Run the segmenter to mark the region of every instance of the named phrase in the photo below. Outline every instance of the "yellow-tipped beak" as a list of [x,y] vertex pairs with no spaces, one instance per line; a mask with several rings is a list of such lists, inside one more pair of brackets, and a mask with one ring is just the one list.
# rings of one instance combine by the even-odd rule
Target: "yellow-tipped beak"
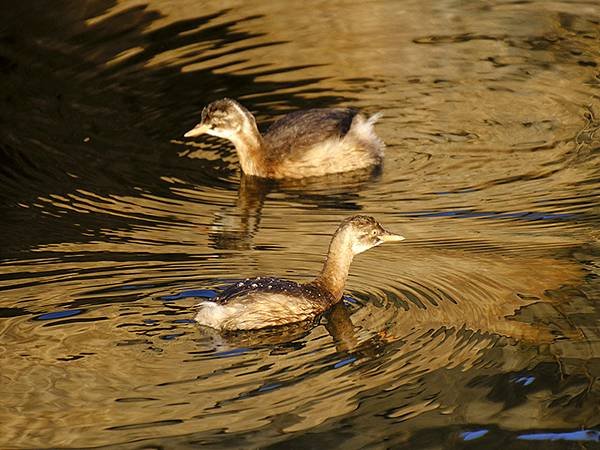
[[384,242],[397,242],[405,240],[405,237],[395,234],[388,232],[386,232],[386,234],[380,236],[380,239]]
[[195,137],[204,134],[208,129],[209,128],[205,125],[200,123],[195,126],[195,127],[184,134],[184,137]]

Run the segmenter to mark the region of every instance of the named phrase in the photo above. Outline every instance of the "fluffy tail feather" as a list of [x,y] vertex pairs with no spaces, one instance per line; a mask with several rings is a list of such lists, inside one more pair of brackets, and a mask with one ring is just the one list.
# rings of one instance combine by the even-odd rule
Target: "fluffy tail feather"
[[375,124],[383,115],[383,112],[380,111],[372,115],[367,119],[367,123],[371,125]]
[[374,129],[374,124],[383,116],[383,112],[378,112],[367,118],[361,114],[357,115],[351,129],[352,139],[355,139],[362,144],[360,145],[364,148],[370,149],[372,155],[377,159],[376,163],[380,163],[384,153],[385,144],[381,138],[376,133]]

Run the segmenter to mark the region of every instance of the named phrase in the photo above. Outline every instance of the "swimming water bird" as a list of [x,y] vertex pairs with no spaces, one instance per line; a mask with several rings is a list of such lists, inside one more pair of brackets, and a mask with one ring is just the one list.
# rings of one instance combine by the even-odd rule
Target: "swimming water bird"
[[332,238],[326,260],[320,274],[312,282],[300,283],[272,277],[259,277],[239,282],[227,288],[217,298],[200,302],[195,319],[199,324],[223,331],[252,330],[301,322],[314,318],[333,306],[341,300],[345,283],[353,257],[358,254],[383,243],[404,240],[402,236],[388,232],[372,216],[356,215],[343,220]]
[[267,178],[305,178],[361,169],[382,163],[385,144],[375,133],[373,125],[380,117],[379,113],[368,118],[354,109],[346,108],[331,108],[303,110],[288,114],[274,122],[263,136],[259,133],[254,116],[244,107],[235,100],[225,98],[211,103],[202,110],[200,122],[183,136],[192,137],[207,134],[226,139],[232,142],[236,149],[242,170],[245,174]]

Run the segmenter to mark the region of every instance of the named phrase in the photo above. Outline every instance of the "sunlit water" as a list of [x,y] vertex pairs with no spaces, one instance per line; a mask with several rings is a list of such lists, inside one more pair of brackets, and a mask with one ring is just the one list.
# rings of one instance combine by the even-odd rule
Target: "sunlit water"
[[[599,224],[600,6],[594,2],[426,1],[324,2],[242,2],[63,0],[49,6],[31,0],[3,5],[0,17],[0,189],[2,214],[0,296],[0,448],[112,447],[125,448],[272,447],[291,448],[598,448],[600,436]],[[288,183],[267,183],[240,176],[234,151],[225,143],[214,139],[182,140],[182,134],[197,122],[201,106],[223,96],[237,98],[254,112],[262,128],[280,114],[307,107],[342,105],[385,114],[376,128],[388,145],[382,171]],[[310,327],[224,336],[193,324],[194,303],[217,294],[226,284],[255,275],[281,275],[302,282],[319,272],[331,234],[343,217],[360,212],[376,216],[386,227],[407,237],[401,244],[384,245],[355,258],[343,302]]]

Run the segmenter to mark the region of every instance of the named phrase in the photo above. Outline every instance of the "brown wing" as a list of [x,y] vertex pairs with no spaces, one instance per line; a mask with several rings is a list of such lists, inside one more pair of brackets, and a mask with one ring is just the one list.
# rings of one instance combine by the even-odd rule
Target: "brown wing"
[[357,111],[349,108],[330,108],[328,109],[313,109],[291,113],[273,123],[264,135],[263,139],[269,153],[268,158],[293,157],[293,153],[302,153],[307,149],[328,139],[343,137],[350,128]]
[[279,279],[271,277],[262,277],[258,278],[247,279],[232,285],[227,288],[216,298],[211,301],[214,301],[223,304],[228,302],[237,297],[245,295],[252,292],[261,291],[276,293],[289,293],[298,295],[301,291],[301,286],[297,283],[287,280]]
[[329,295],[311,283],[301,284],[288,280],[271,277],[261,277],[259,278],[247,279],[232,285],[227,288],[217,297],[211,300],[212,301],[221,304],[225,304],[237,298],[243,297],[252,293],[259,292],[288,295],[292,300],[294,297],[303,298],[326,303],[331,301]]

